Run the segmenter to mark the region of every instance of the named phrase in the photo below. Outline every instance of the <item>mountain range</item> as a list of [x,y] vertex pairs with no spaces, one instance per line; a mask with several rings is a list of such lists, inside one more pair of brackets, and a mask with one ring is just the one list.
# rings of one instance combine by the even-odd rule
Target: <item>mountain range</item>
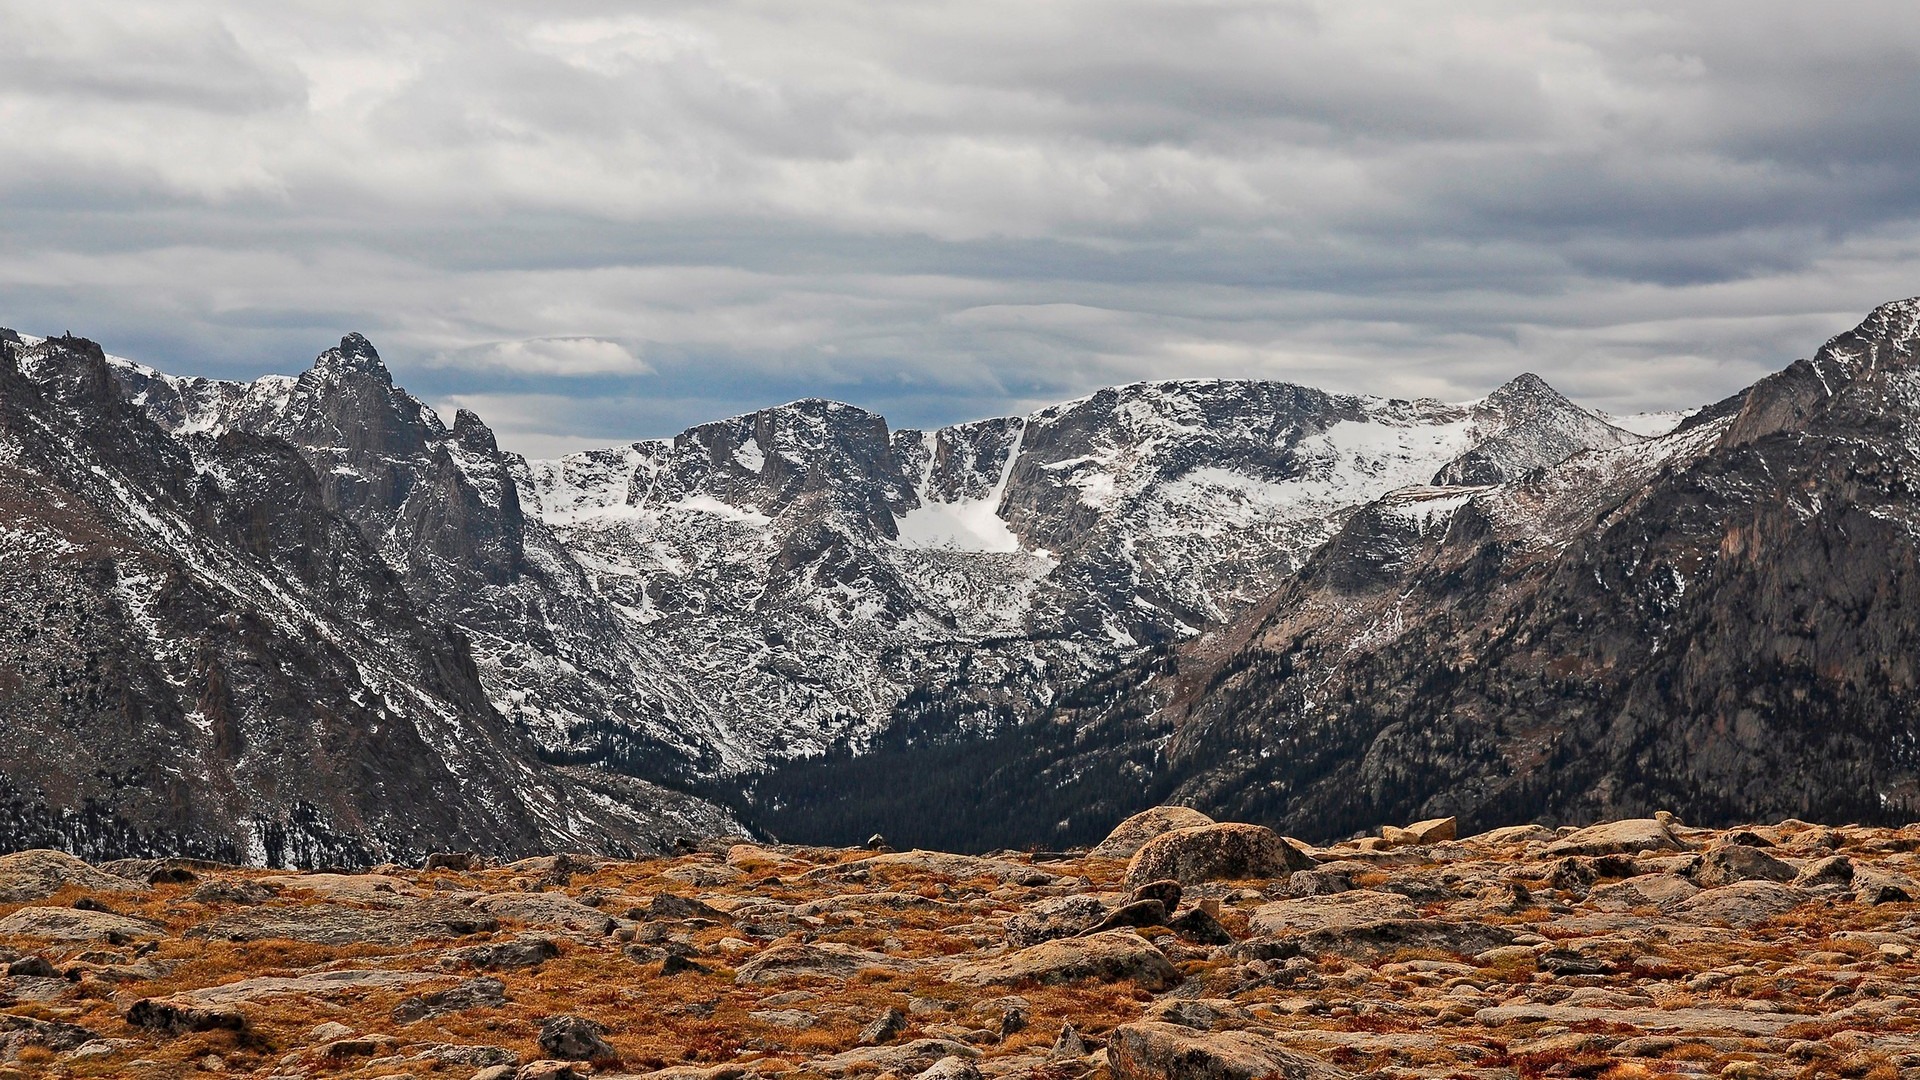
[[920,432],[842,403],[808,399],[617,448],[534,462],[500,450],[483,420],[463,409],[450,424],[398,386],[367,340],[351,334],[301,374],[240,383],[165,375],[77,339],[0,334],[0,709],[6,720],[0,844],[310,865],[412,858],[432,849],[654,851],[681,836],[752,830],[843,843],[883,827],[893,841],[977,848],[1095,840],[1119,814],[1169,799],[1322,840],[1393,819],[1455,813],[1471,824],[1584,820],[1671,808],[1703,823],[1786,813],[1883,821],[1910,813],[1917,767],[1912,709],[1915,415],[1916,301],[1885,305],[1815,355],[1665,430],[1596,415],[1525,374],[1469,405],[1333,394],[1281,382],[1208,380],[1129,384],[1036,412]]

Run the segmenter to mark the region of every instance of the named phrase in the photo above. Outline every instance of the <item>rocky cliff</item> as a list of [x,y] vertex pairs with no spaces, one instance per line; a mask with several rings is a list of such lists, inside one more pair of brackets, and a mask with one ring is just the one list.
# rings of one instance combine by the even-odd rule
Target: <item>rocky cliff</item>
[[[491,709],[467,639],[417,600],[347,510],[399,497],[394,473],[377,475],[350,501],[337,494],[347,477],[317,469],[287,440],[234,427],[167,430],[147,418],[96,344],[71,338],[29,343],[13,335],[0,343],[0,759],[0,845],[53,845],[106,856],[157,852],[300,866],[407,856],[446,845],[522,851],[567,846],[641,852],[680,833],[725,827],[725,813],[674,792],[615,776],[550,768],[537,762],[533,743]],[[372,453],[393,453],[380,428],[347,425]]]

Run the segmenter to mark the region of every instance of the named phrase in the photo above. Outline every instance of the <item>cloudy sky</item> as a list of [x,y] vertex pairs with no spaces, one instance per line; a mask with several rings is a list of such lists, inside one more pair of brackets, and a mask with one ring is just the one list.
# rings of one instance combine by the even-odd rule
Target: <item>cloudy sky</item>
[[1021,410],[1123,380],[1187,376],[1281,377],[1336,389],[1468,399],[1529,368],[1586,402],[1617,412],[1681,406],[1717,397],[1812,349],[1880,301],[1920,293],[1920,5],[1892,2],[1503,3],[1498,0],[1270,2],[796,0],[787,3],[207,0],[0,0],[0,324],[39,334],[69,330],[171,371],[235,377],[298,369],[348,329],[368,334],[405,384],[435,404],[476,407],[510,447],[540,454],[646,436],[802,395],[836,396],[918,425]]

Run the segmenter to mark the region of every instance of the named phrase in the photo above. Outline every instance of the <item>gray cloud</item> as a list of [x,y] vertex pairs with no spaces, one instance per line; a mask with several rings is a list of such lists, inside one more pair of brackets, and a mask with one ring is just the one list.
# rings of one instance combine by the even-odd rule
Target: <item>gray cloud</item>
[[39,332],[72,329],[171,370],[234,376],[295,369],[348,328],[372,334],[405,383],[434,402],[477,405],[512,447],[551,449],[665,433],[714,416],[809,394],[843,397],[916,425],[1021,409],[1125,379],[1200,375],[1290,378],[1344,390],[1470,397],[1527,368],[1600,407],[1623,411],[1711,400],[1811,349],[1879,301],[1920,292],[1919,11],[1872,1],[1816,11],[1784,2],[1558,5],[1483,0],[1423,9],[1382,1],[797,4],[429,1],[415,3],[81,0],[56,6],[0,0],[0,30],[15,46],[0,72],[8,167],[0,170],[0,322]]

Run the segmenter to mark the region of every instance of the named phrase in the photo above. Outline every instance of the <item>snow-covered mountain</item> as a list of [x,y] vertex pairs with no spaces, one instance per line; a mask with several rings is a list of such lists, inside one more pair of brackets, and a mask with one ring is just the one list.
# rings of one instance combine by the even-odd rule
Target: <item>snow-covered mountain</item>
[[[1185,639],[1234,616],[1274,588],[1359,507],[1391,491],[1457,474],[1474,483],[1510,478],[1584,448],[1626,445],[1635,438],[1565,400],[1535,376],[1523,376],[1470,405],[1343,396],[1277,382],[1189,381],[1125,385],[1021,417],[991,419],[931,431],[889,430],[883,418],[848,405],[809,399],[692,429],[674,438],[528,464],[516,471],[528,512],[544,521],[625,620],[633,645],[688,684],[728,773],[868,742],[888,729],[923,737],[963,738],[1042,713],[1059,692],[1147,648]],[[544,738],[572,737],[547,725]]]
[[[225,417],[292,417],[309,397],[293,379],[241,386],[194,383],[185,398],[158,375],[108,360],[94,343],[69,337],[45,342],[0,331],[0,761],[0,848],[58,845],[94,856],[177,853],[276,864],[368,863],[443,848],[480,848],[507,853],[569,848],[648,851],[678,835],[732,828],[726,812],[681,793],[603,772],[541,762],[535,744],[494,710],[461,632],[415,599],[396,549],[346,511],[373,504],[358,475],[317,467],[286,440],[254,433]],[[342,442],[382,443],[377,454],[401,456],[390,429],[342,416]],[[134,401],[158,413],[177,405],[171,430],[155,423]],[[396,484],[396,470],[373,474],[368,484]]]
[[[407,625],[449,635],[433,664],[463,669],[456,692],[411,669],[374,677],[374,653],[423,649],[393,644],[401,630],[351,604],[302,599],[315,626],[334,624],[365,692],[467,698],[400,711],[428,732],[443,713],[469,726],[426,741],[444,762],[466,741],[522,740],[505,756],[564,774],[588,766],[673,786],[737,786],[778,763],[892,743],[968,741],[1045,715],[1065,692],[1232,619],[1273,591],[1359,508],[1410,484],[1489,484],[1523,475],[1586,448],[1626,446],[1637,439],[1524,375],[1469,405],[1345,396],[1272,381],[1187,381],[1125,385],[1033,413],[928,430],[892,430],[883,418],[850,405],[811,399],[695,427],[675,437],[533,463],[500,451],[482,419],[462,410],[450,425],[395,383],[370,342],[351,334],[302,373],[241,383],[170,376],[128,361],[101,359],[102,388],[143,419],[148,440],[207,492],[238,496],[236,454],[272,453],[306,485],[316,522],[295,527],[264,503],[251,511],[278,548],[351,543]],[[49,384],[72,376],[91,345],[19,348],[24,377]],[[646,812],[719,823],[718,812],[660,798]],[[247,594],[249,605],[279,596],[269,567]]]

